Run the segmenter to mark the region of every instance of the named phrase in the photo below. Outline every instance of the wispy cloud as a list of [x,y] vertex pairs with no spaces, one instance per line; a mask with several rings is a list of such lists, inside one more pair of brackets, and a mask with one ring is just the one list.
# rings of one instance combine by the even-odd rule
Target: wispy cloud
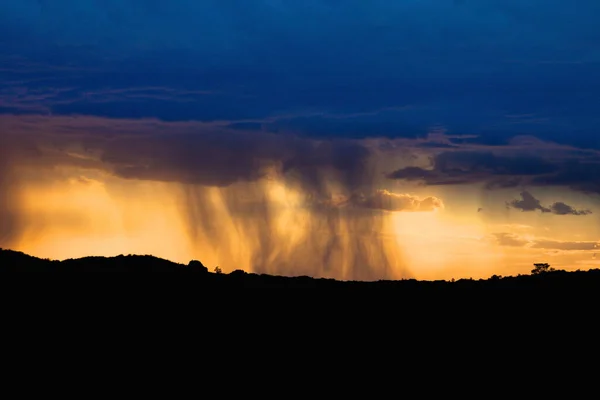
[[512,233],[501,232],[492,234],[497,243],[501,246],[514,247],[520,247],[534,249],[554,250],[565,251],[597,251],[600,247],[600,242],[594,241],[563,241],[544,238],[537,238],[529,236],[523,236]]
[[347,201],[351,204],[361,207],[378,210],[393,211],[424,212],[429,212],[444,208],[443,200],[432,196],[424,198],[420,198],[414,195],[394,193],[386,190],[378,190],[374,193],[369,195],[360,194],[352,197]]

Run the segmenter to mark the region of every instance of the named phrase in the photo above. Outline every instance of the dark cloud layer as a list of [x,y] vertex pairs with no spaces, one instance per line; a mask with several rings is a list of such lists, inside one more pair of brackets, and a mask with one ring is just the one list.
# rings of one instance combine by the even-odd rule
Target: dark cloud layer
[[521,184],[527,178],[539,175],[548,174],[558,170],[559,166],[532,154],[524,155],[496,155],[490,151],[451,151],[441,153],[433,157],[431,170],[412,166],[399,169],[388,174],[388,178],[422,182],[428,185],[449,185],[479,183],[485,182],[489,188],[515,187]]
[[92,1],[88,0],[4,0],[0,5],[0,113],[51,113],[55,115],[90,115],[124,118],[154,117],[169,121],[229,121],[233,126],[318,137],[413,137],[424,134],[433,126],[444,125],[450,133],[479,134],[478,144],[506,144],[513,135],[528,134],[585,147],[600,147],[596,133],[600,125],[598,91],[600,87],[597,18],[600,9],[596,0],[582,0],[572,3],[552,0],[461,2],[441,0],[395,2],[387,0],[337,2],[324,0],[240,2],[176,0],[163,3],[147,0]]
[[[588,193],[600,193],[600,186],[597,177],[600,172],[600,154],[594,151],[585,152],[575,148],[568,148],[541,141],[535,143],[515,143],[504,146],[484,146],[465,143],[455,146],[459,149],[440,152],[432,156],[432,167],[408,166],[386,174],[389,179],[418,182],[428,185],[484,184],[487,189],[512,188],[524,188],[530,186],[561,186]],[[471,147],[477,150],[460,151],[461,147]]]
[[327,174],[344,188],[351,191],[371,182],[364,164],[370,152],[359,143],[343,140],[316,142],[288,135],[280,136],[264,133],[249,134],[232,131],[201,132],[200,133],[164,134],[136,137],[116,138],[107,142],[102,150],[102,161],[113,169],[115,174],[124,178],[199,184],[207,186],[227,186],[237,182],[246,182],[268,177],[275,172],[281,172],[300,185],[309,193],[320,194],[324,191],[324,181]]
[[[596,166],[600,164],[600,154],[530,138],[516,138],[507,146],[485,146],[469,143],[455,144],[464,138],[437,132],[423,138],[372,141],[342,138],[311,138],[301,135],[273,133],[261,130],[232,128],[228,122],[210,123],[186,122],[171,123],[148,119],[143,120],[110,119],[87,117],[74,118],[53,116],[1,117],[0,124],[3,130],[4,150],[21,163],[52,165],[57,163],[105,169],[124,178],[187,183],[224,187],[234,183],[268,179],[274,174],[283,174],[289,182],[316,196],[327,196],[333,182],[348,196],[361,193],[369,197],[395,180],[437,185],[482,184],[489,189],[518,187],[527,193],[528,187],[541,186],[567,187],[589,193],[599,193]],[[407,166],[383,175],[377,169],[381,156],[390,157],[404,164],[420,162],[420,166]],[[562,215],[585,215],[588,211],[569,209],[567,205],[560,202],[536,209]],[[429,156],[432,165],[427,168],[421,165]],[[449,150],[440,145],[454,146]]]
[[388,174],[389,179],[400,179],[410,181],[421,181],[428,185],[443,185],[476,183],[487,182],[489,187],[511,187],[516,186],[525,178],[538,175],[550,174],[558,170],[559,166],[532,154],[522,155],[497,155],[490,151],[455,151],[443,152],[435,156],[432,161],[433,165],[432,170],[413,166],[400,169]]
[[339,191],[349,196],[357,191],[372,190],[374,174],[367,163],[372,151],[360,141],[344,139],[315,140],[291,135],[277,135],[272,133],[239,131],[212,125],[193,123],[174,124],[157,121],[112,120],[88,118],[62,118],[54,117],[24,119],[15,117],[0,119],[6,132],[0,134],[4,142],[3,151],[12,154],[12,163],[22,165],[35,165],[41,168],[51,168],[62,165],[102,169],[122,178],[195,184],[211,187],[225,187],[240,182],[251,182],[283,175],[288,183],[318,200],[327,198],[331,191],[328,185],[334,183]]
[[600,175],[600,154],[594,157],[581,160],[576,158],[570,160],[561,165],[560,171],[555,174],[535,177],[531,183],[534,185],[549,186],[553,185],[558,186],[566,186],[579,191],[596,194],[600,193],[600,180],[597,179]]

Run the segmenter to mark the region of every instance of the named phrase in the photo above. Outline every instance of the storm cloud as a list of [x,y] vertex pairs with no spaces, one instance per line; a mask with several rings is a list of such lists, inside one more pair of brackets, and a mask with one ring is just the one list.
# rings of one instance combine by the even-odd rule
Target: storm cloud
[[[443,206],[442,200],[434,197],[423,198],[379,189],[373,165],[377,160],[369,143],[346,139],[318,140],[290,135],[232,130],[219,125],[196,123],[171,123],[153,120],[113,120],[85,117],[74,118],[48,117],[3,117],[5,144],[2,149],[16,156],[3,159],[7,167],[18,168],[26,174],[19,184],[24,185],[41,177],[49,184],[53,179],[86,182],[86,176],[100,175],[106,182],[132,182],[132,188],[142,182],[175,184],[165,196],[171,196],[183,218],[190,241],[229,265],[237,265],[259,272],[321,276],[367,280],[383,277],[407,276],[407,271],[393,237],[383,234],[390,231],[388,211],[417,212],[432,211]],[[8,203],[3,202],[3,231],[14,233],[20,224],[9,216]],[[127,196],[127,184],[120,183],[113,196]],[[15,192],[2,181],[7,194]],[[282,221],[289,221],[282,232]]]
[[248,133],[233,131],[209,131],[175,134],[146,135],[137,137],[116,138],[105,143],[101,159],[104,164],[111,167],[115,174],[124,178],[160,181],[166,181],[224,187],[239,182],[251,182],[279,174],[287,176],[290,182],[300,185],[306,192],[317,196],[325,194],[327,179],[333,180],[346,190],[353,191],[371,183],[366,164],[370,151],[358,142],[343,140],[312,141],[288,135],[282,136],[265,133]]
[[[0,117],[4,130],[0,135],[3,140],[3,152],[11,155],[10,164],[35,165],[45,168],[68,166],[102,169],[122,178],[226,187],[237,182],[251,182],[272,177],[276,174],[285,175],[291,182],[316,195],[326,192],[326,182],[329,178],[345,190],[354,191],[372,185],[373,177],[368,164],[371,150],[358,140],[336,139],[316,140],[290,135],[277,135],[272,133],[239,131],[218,125],[198,123],[171,123],[154,120],[115,120],[98,118],[36,117],[24,118]],[[9,159],[4,156],[4,163],[9,164]]]
[[[600,153],[593,150],[568,147],[537,139],[533,142],[524,142],[514,139],[511,144],[487,146],[476,145],[464,140],[462,144],[455,144],[455,149],[449,151],[439,147],[437,152],[431,152],[429,166],[419,166],[411,165],[386,173],[388,179],[422,184],[430,186],[481,184],[487,190],[535,187],[563,187],[590,194],[600,194],[600,186],[597,177],[600,172]],[[564,209],[558,204],[557,213]],[[461,147],[470,150],[460,150]]]

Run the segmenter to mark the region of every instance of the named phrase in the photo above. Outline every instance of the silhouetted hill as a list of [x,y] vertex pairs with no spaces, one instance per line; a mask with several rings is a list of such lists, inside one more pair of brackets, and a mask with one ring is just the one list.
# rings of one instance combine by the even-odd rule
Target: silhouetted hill
[[545,292],[549,291],[565,294],[570,292],[577,293],[584,291],[594,292],[600,289],[600,270],[578,271],[573,272],[553,271],[535,275],[521,275],[513,277],[501,277],[495,276],[489,279],[461,279],[454,282],[446,281],[420,281],[412,279],[393,281],[362,282],[350,281],[339,281],[331,279],[317,279],[305,276],[297,277],[288,277],[249,273],[239,270],[234,271],[228,274],[211,272],[199,261],[193,260],[187,265],[177,263],[147,255],[122,255],[114,257],[88,257],[60,261],[36,258],[21,252],[0,249],[0,272],[43,272],[55,274],[108,273],[118,274],[131,273],[138,277],[149,277],[161,273],[168,273],[186,276],[185,283],[203,286],[225,288],[230,287],[277,288],[370,289],[390,289],[399,294],[448,294],[460,292],[479,293],[489,293],[509,291]]

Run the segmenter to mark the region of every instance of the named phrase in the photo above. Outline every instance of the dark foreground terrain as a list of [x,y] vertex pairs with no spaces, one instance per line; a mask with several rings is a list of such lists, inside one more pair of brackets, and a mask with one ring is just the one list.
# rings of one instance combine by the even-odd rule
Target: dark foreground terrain
[[[29,272],[50,274],[62,277],[79,276],[83,273],[94,273],[94,279],[102,281],[104,276],[126,275],[147,280],[157,278],[164,282],[172,281],[174,276],[179,282],[206,287],[229,288],[249,287],[262,288],[296,288],[357,289],[390,289],[399,294],[448,294],[465,292],[469,293],[526,292],[554,292],[562,295],[588,293],[600,293],[600,270],[578,271],[571,272],[561,271],[552,271],[535,274],[506,277],[495,276],[488,279],[462,279],[454,281],[420,281],[413,279],[369,282],[341,281],[330,279],[317,279],[309,277],[288,277],[249,273],[239,270],[229,273],[211,272],[200,262],[194,260],[185,265],[154,257],[133,255],[112,257],[89,257],[60,261],[36,258],[20,252],[0,249],[0,271],[5,273],[12,272]],[[182,281],[178,277],[186,277]]]

